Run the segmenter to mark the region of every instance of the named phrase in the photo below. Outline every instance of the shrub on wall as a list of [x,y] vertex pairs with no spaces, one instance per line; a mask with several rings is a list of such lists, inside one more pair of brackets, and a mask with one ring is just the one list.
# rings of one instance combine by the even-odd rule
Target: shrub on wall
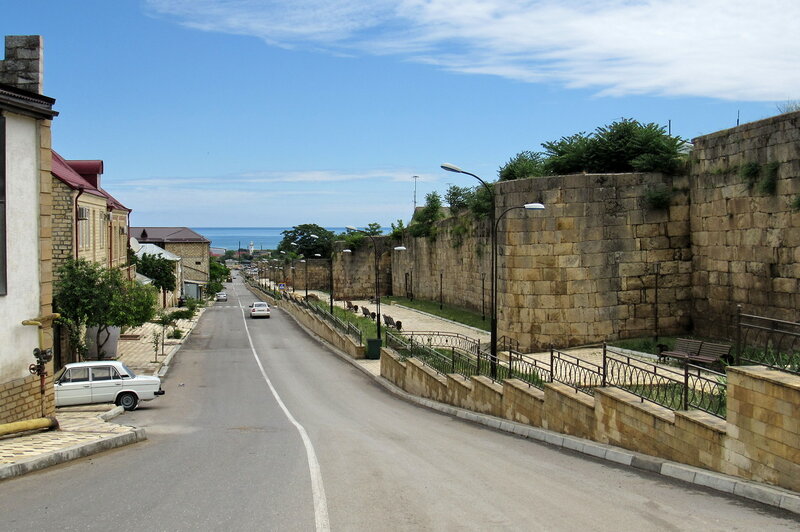
[[644,197],[645,205],[649,208],[655,210],[660,210],[668,208],[671,202],[672,192],[670,188],[664,185],[659,185],[647,189]]

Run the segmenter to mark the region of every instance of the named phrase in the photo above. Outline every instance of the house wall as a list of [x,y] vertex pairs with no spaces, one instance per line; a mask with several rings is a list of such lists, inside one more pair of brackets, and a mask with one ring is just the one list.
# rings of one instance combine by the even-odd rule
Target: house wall
[[52,177],[51,181],[53,202],[52,213],[53,265],[54,273],[69,259],[74,257],[74,249],[75,229],[74,220],[75,216],[74,205],[74,193],[71,188],[56,177]]
[[36,327],[20,325],[23,320],[33,319],[40,315],[41,293],[39,264],[40,260],[40,248],[33,243],[39,242],[40,193],[39,178],[39,134],[37,120],[6,112],[6,181],[7,265],[8,294],[0,297],[0,356],[0,375],[5,380],[14,380],[29,376],[28,365],[33,361],[32,350],[39,345]]
[[127,211],[119,210],[112,210],[110,213],[111,218],[109,224],[109,266],[115,268],[122,268],[126,267],[128,262],[127,255],[128,236],[127,232],[128,228],[128,215]]
[[8,293],[0,298],[0,376],[0,424],[52,414],[54,406],[51,380],[53,363],[46,364],[49,376],[42,395],[38,376],[31,376],[27,368],[34,360],[32,355],[34,347],[52,348],[52,327],[49,321],[43,321],[41,340],[36,326],[23,326],[22,322],[52,313],[52,232],[50,222],[52,207],[50,180],[50,122],[4,112],[6,128],[5,162],[6,166],[6,210],[8,263],[7,267]]
[[89,213],[88,220],[78,220],[78,258],[97,263],[105,267],[108,263],[108,223],[106,219],[107,207],[107,201],[105,197],[84,193],[78,199],[78,206],[87,208]]
[[177,243],[168,242],[164,243],[157,243],[163,248],[181,257],[183,275],[185,280],[203,281],[206,282],[209,280],[209,271],[210,244],[198,242],[184,243]]

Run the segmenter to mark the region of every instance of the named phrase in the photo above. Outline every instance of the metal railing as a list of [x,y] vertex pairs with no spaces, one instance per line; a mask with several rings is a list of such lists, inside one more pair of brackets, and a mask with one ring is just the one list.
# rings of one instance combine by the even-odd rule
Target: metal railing
[[726,375],[688,363],[680,370],[637,359],[614,350],[604,344],[603,349],[603,386],[613,386],[627,391],[641,398],[673,410],[685,410],[694,407],[724,419],[726,411]]
[[599,366],[555,349],[551,347],[550,354],[551,381],[558,382],[574,388],[576,392],[580,392],[594,396],[594,388],[604,385],[603,367]]
[[386,346],[395,350],[404,358],[415,358],[441,375],[458,374],[466,379],[477,373],[476,359],[459,351],[452,345],[449,349],[435,348],[428,344],[419,341],[409,336],[405,336],[387,330],[385,335],[386,341]]
[[764,365],[776,369],[800,375],[800,323],[786,321],[753,315],[743,314],[738,306],[737,313],[736,353],[737,365],[748,364]]
[[415,341],[423,343],[431,347],[453,347],[459,350],[477,357],[480,352],[480,342],[463,334],[433,331],[404,331],[403,334]]
[[544,383],[552,381],[552,375],[550,363],[533,358],[525,359],[522,354],[516,351],[509,351],[510,360],[509,365],[508,378],[516,378],[526,382],[529,386],[533,386],[539,389],[544,389]]

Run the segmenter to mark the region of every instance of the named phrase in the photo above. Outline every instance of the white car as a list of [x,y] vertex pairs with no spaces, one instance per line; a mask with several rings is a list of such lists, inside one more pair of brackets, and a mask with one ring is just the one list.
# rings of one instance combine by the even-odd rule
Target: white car
[[258,301],[251,304],[250,307],[250,318],[257,318],[261,317],[269,319],[270,317],[270,307],[266,302],[262,302]]
[[137,375],[121,361],[89,361],[67,364],[55,374],[54,381],[56,407],[63,406],[96,403],[114,403],[129,411],[135,409],[141,401],[148,401],[165,393],[161,388],[161,379],[156,376]]

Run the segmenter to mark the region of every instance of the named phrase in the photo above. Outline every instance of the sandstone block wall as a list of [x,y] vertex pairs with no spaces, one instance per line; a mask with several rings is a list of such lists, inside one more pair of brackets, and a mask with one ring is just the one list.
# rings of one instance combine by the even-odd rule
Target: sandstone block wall
[[[692,315],[697,333],[708,336],[734,336],[732,329],[737,304],[742,304],[744,312],[792,321],[798,320],[797,310],[800,306],[800,213],[791,205],[800,194],[800,111],[774,117],[694,139],[690,185],[691,204],[690,217],[692,244],[692,278],[693,302]],[[743,175],[744,165],[753,165],[759,174],[755,179],[760,181],[774,172],[776,179],[774,192],[761,191],[758,182],[750,186]]]
[[484,377],[473,377],[467,381],[458,375],[441,376],[414,358],[403,362],[391,349],[382,349],[381,375],[410,393],[459,407],[545,428],[549,430],[622,447],[633,451],[785,488],[800,492],[800,376],[756,367],[728,367],[728,411],[727,420],[699,411],[673,411],[645,401],[623,390],[612,388],[596,388],[594,398],[559,383],[546,383],[544,392],[528,389],[518,380],[503,381],[502,386],[491,383]]
[[[349,253],[343,253],[344,245],[340,244],[335,245],[333,254],[334,282],[335,296],[337,300],[346,299],[366,299],[374,297],[376,291],[375,284],[375,257],[372,243],[366,238],[360,247],[354,249]],[[380,237],[375,239],[378,254],[378,269],[379,287],[381,296],[392,295],[393,286],[392,249],[397,243],[388,237]]]
[[75,215],[72,190],[58,178],[52,177],[53,203],[52,211],[53,265],[54,273],[68,259],[74,257],[74,219]]
[[44,406],[42,399],[42,395],[40,391],[40,377],[33,375],[0,383],[0,424],[37,418],[52,415],[55,409],[54,402],[54,391],[52,378],[53,366],[51,362],[48,366],[48,375],[45,380],[45,387]]

